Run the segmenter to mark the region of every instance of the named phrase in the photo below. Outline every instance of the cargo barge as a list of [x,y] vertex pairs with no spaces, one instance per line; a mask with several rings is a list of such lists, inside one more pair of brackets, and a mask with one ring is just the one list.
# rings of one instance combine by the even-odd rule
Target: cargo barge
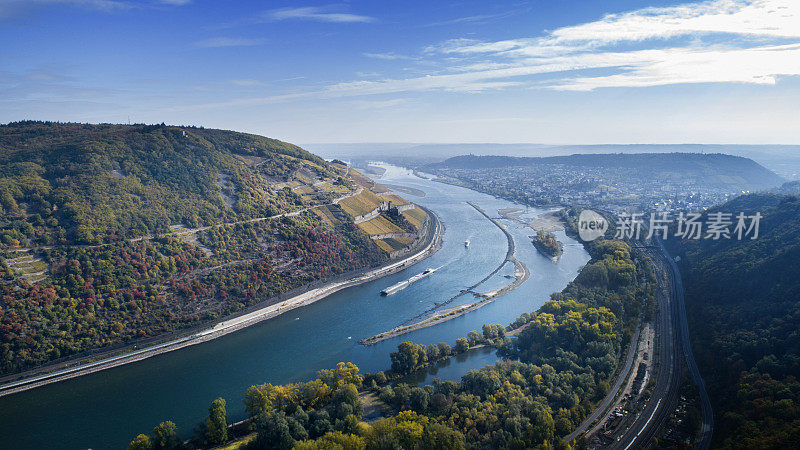
[[382,296],[386,296],[391,295],[409,286],[413,283],[419,280],[429,276],[436,272],[440,267],[435,269],[429,268],[422,272],[408,279],[395,284],[382,290],[381,293]]

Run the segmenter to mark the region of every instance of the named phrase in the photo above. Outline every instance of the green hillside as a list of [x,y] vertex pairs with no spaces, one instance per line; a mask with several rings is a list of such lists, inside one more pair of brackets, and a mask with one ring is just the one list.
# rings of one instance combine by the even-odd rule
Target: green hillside
[[151,342],[167,333],[184,331],[213,321],[313,282],[379,264],[387,259],[387,253],[365,234],[337,203],[348,196],[371,194],[371,181],[339,164],[330,164],[296,146],[269,138],[228,131],[158,125],[94,125],[34,122],[21,122],[0,126],[0,374],[6,374],[98,350]]
[[751,195],[738,198],[718,208],[727,212],[761,212],[764,217],[761,222],[759,238],[752,240],[707,240],[683,242],[678,248],[686,293],[687,309],[693,348],[711,396],[715,414],[715,446],[726,448],[797,448],[800,444],[800,358],[800,204],[797,197],[772,195]]
[[[302,166],[319,178],[334,178],[340,174],[321,159],[291,144],[258,136],[219,130],[140,125],[93,125],[21,122],[0,126],[0,221],[5,223],[0,240],[7,245],[13,240],[41,244],[66,243],[100,243],[167,230],[171,224],[184,224],[191,227],[225,221],[271,215],[293,209],[303,204],[302,199],[289,190],[275,188],[270,181],[289,181],[290,174]],[[224,200],[226,195],[234,202],[227,208]],[[28,222],[34,230],[20,222]]]

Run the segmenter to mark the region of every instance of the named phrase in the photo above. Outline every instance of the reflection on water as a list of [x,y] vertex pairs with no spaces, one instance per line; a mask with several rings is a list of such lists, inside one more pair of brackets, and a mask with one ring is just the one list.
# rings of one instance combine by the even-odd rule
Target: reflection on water
[[452,357],[415,372],[403,378],[400,382],[418,385],[423,385],[432,384],[433,380],[438,378],[444,381],[459,381],[463,375],[471,370],[476,370],[488,365],[492,364],[499,359],[495,348],[489,347],[480,347]]

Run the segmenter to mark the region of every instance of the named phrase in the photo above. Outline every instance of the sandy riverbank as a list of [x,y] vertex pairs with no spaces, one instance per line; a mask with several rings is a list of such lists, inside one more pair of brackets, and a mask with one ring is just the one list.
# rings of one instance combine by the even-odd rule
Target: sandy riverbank
[[[190,335],[134,351],[49,372],[16,380],[0,386],[0,396],[4,396],[72,378],[142,360],[147,358],[211,340],[239,330],[259,322],[270,319],[297,308],[311,304],[343,289],[361,284],[398,272],[427,258],[440,248],[444,227],[432,211],[425,209],[434,221],[434,225],[423,248],[414,254],[401,260],[391,262],[379,268],[366,271],[360,275],[349,279],[332,282],[320,287],[311,289],[286,300],[259,309],[243,315],[222,321],[209,328],[197,332]],[[48,368],[40,368],[39,371],[46,371]]]
[[514,258],[511,262],[515,263],[515,281],[508,285],[500,289],[484,294],[486,296],[482,300],[441,311],[424,320],[410,325],[398,327],[360,341],[358,342],[363,345],[373,345],[385,340],[418,330],[440,324],[481,308],[491,303],[501,296],[512,291],[528,279],[530,273],[528,268],[522,263]]
[[501,230],[507,238],[508,247],[505,259],[498,267],[482,280],[464,290],[444,303],[438,304],[436,308],[449,303],[459,297],[468,293],[476,294],[474,290],[501,270],[509,262],[515,265],[514,281],[503,288],[479,295],[483,297],[481,301],[465,304],[457,307],[439,311],[429,310],[411,320],[426,316],[423,320],[412,323],[406,322],[394,328],[359,341],[363,345],[373,345],[379,342],[411,332],[439,324],[456,318],[487,305],[506,293],[511,292],[528,279],[530,275],[529,269],[522,262],[515,258],[515,241],[505,226],[493,218],[474,202],[466,202]]

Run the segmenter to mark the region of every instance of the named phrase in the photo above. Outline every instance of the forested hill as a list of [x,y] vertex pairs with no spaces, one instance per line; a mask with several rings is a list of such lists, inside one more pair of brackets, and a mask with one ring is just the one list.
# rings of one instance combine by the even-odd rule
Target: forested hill
[[[294,289],[375,266],[421,242],[428,214],[341,163],[329,163],[293,145],[259,136],[227,131],[159,125],[92,125],[61,123],[21,122],[0,126],[0,376],[68,357],[84,356],[88,352],[163,339],[166,332],[182,332],[208,324],[262,302],[274,302]],[[377,239],[388,233],[403,237]],[[382,208],[390,203],[404,208]]]
[[758,211],[763,215],[758,238],[739,241],[734,239],[687,241],[671,247],[682,257],[679,263],[683,275],[692,344],[711,396],[715,414],[715,444],[725,448],[800,448],[800,335],[798,325],[800,321],[800,201],[797,197],[763,194],[742,196],[719,207],[720,211],[753,214]]
[[575,154],[567,156],[535,157],[485,156],[467,155],[450,158],[440,163],[429,165],[429,169],[449,168],[454,169],[475,169],[520,166],[561,165],[577,167],[608,168],[629,168],[642,173],[651,173],[655,175],[679,175],[684,178],[693,177],[703,179],[707,182],[745,186],[749,189],[764,189],[780,185],[784,180],[771,171],[748,158],[723,154],[679,153],[645,153],[631,154],[615,153],[613,154]]
[[192,227],[223,221],[272,215],[289,210],[304,203],[300,197],[270,182],[291,182],[290,175],[302,167],[310,178],[336,178],[339,174],[323,160],[291,144],[254,135],[218,130],[150,125],[93,125],[61,123],[19,122],[0,126],[0,222],[24,221],[39,229],[32,236],[28,227],[17,222],[14,227],[23,234],[7,232],[0,237],[5,241],[25,239],[39,244],[68,243],[96,243],[168,230],[170,225],[183,224]]

